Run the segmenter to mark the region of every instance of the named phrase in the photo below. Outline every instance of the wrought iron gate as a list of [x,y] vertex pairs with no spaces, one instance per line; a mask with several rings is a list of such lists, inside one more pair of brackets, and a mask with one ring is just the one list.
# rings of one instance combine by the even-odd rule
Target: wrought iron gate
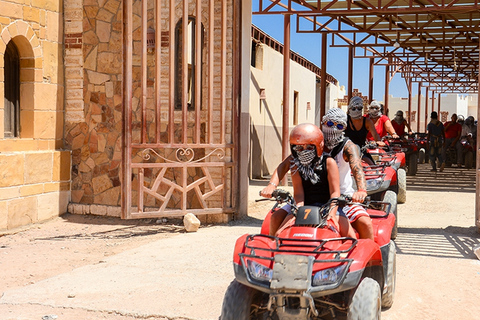
[[181,216],[188,212],[197,214],[234,212],[235,200],[232,188],[236,180],[236,153],[234,132],[237,121],[234,99],[234,57],[233,50],[235,43],[233,1],[197,0],[125,0],[124,5],[124,157],[123,218]]

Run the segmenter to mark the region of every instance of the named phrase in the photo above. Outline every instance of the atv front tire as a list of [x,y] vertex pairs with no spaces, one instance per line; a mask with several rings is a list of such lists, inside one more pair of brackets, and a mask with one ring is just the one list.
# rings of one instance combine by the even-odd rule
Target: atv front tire
[[405,170],[406,169],[400,168],[397,171],[397,179],[398,187],[397,202],[400,203],[404,203],[406,202],[407,192],[407,174]]
[[473,153],[470,151],[468,151],[465,155],[465,168],[467,169],[471,169],[473,166]]
[[425,160],[426,158],[426,152],[424,148],[422,148],[419,150],[418,159],[418,163],[422,164],[426,162]]
[[380,287],[377,281],[367,277],[362,280],[358,286],[354,294],[350,303],[347,315],[347,320],[379,320],[381,317],[381,296]]
[[418,164],[417,155],[418,154],[414,153],[409,156],[408,172],[406,173],[410,176],[412,176],[416,175],[417,171]]
[[395,218],[395,223],[393,229],[392,228],[391,238],[393,241],[397,237],[398,231],[398,224],[397,203],[397,194],[391,190],[387,190],[384,196],[382,201],[390,203],[390,213],[394,214]]
[[[262,319],[268,319],[268,312],[266,309],[262,309],[262,305],[266,305],[266,303],[264,304],[264,300],[265,294],[252,288],[246,286],[234,280],[230,284],[226,291],[223,302],[221,312],[220,320],[239,320]],[[269,302],[266,299],[265,302]]]
[[382,308],[387,309],[393,305],[395,289],[396,281],[396,246],[394,241],[390,241],[389,248],[387,263],[387,270],[386,275],[384,292],[382,296]]

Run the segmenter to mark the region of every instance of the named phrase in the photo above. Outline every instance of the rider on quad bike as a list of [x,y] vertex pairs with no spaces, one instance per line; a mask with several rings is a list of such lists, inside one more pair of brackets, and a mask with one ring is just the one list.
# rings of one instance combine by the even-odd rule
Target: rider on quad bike
[[[389,308],[393,305],[396,277],[396,254],[395,243],[390,240],[390,234],[395,218],[389,211],[389,204],[385,204],[385,211],[368,209],[374,225],[374,240],[341,237],[331,217],[333,208],[347,204],[352,200],[344,197],[331,198],[322,206],[297,206],[294,199],[287,191],[275,190],[273,196],[278,202],[266,217],[260,234],[246,234],[237,239],[233,257],[235,277],[227,289],[222,306],[220,320],[274,319],[283,320],[330,320],[346,316],[346,320],[380,320],[382,308]],[[292,209],[292,214],[296,216],[294,223],[284,228],[275,237],[267,235],[269,219],[278,205],[286,202]]]
[[[387,203],[384,211],[370,212],[376,221],[374,230],[374,239],[356,239],[356,235],[343,237],[335,212],[338,206],[349,204],[351,199],[340,197],[337,165],[332,158],[322,153],[323,149],[322,133],[315,125],[298,125],[292,132],[290,138],[293,159],[291,167],[294,196],[283,190],[277,190],[272,193],[278,202],[264,220],[260,234],[242,236],[237,240],[233,258],[235,278],[226,290],[220,320],[272,319],[287,320],[302,319],[315,320],[336,318],[337,313],[346,314],[347,319],[380,320],[382,307],[388,308],[392,305],[395,285],[395,243],[389,237],[396,217],[388,213],[391,206]],[[271,223],[277,224],[288,206],[290,216],[272,236]],[[286,203],[283,209],[276,210],[279,203]]]
[[[334,160],[327,154],[323,154],[324,142],[322,132],[316,125],[305,123],[297,126],[290,132],[291,159],[289,160],[293,187],[294,187],[294,196],[297,204],[301,205],[305,204],[309,205],[324,204],[332,197],[338,197],[340,194],[338,169]],[[271,218],[269,234],[273,236],[280,230],[291,223],[293,216],[291,209],[288,204],[274,213]],[[344,216],[337,217],[335,213],[330,217],[335,223],[343,236],[355,236],[348,222]]]
[[[322,120],[322,129],[325,139],[325,152],[329,153],[335,160],[339,168],[340,180],[340,193],[351,196],[354,202],[362,203],[367,195],[367,187],[358,147],[343,135],[346,127],[347,116],[344,111],[338,108],[331,108],[325,115]],[[352,225],[359,233],[361,238],[369,238],[373,240],[373,230],[370,218],[365,210],[360,205],[349,205],[342,210],[346,215]],[[260,195],[265,197],[270,198],[275,187],[288,171],[290,161],[293,159],[290,156],[282,162],[273,173],[268,186],[261,191]],[[354,189],[354,182],[358,190]]]

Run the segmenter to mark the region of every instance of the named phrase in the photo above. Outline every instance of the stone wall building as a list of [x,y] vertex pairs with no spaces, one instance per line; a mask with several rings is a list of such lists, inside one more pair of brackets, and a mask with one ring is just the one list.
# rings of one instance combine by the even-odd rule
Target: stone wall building
[[246,214],[246,190],[248,183],[246,172],[248,152],[239,151],[248,144],[248,138],[239,134],[248,125],[245,108],[249,90],[244,78],[249,78],[249,62],[242,53],[241,42],[249,41],[251,22],[251,1],[170,0],[144,1],[124,0],[35,0],[28,3],[1,0],[0,28],[0,92],[4,97],[0,102],[0,231],[52,218],[68,211],[72,213],[108,215],[129,218],[180,216],[188,212],[203,214],[203,220],[227,221],[235,213]]

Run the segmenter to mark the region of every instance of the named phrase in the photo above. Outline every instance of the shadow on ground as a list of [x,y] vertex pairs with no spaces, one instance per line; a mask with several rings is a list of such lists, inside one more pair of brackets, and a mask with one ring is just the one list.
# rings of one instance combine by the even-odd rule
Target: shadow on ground
[[476,191],[475,184],[476,186],[476,180],[475,169],[469,169],[453,167],[446,167],[443,172],[430,172],[431,168],[430,164],[418,164],[418,173],[414,176],[407,176],[407,190],[422,191],[433,191],[442,192],[449,191],[460,192],[475,193]]
[[424,256],[442,258],[454,258],[477,259],[472,248],[480,243],[480,234],[478,234],[476,227],[460,227],[450,226],[446,228],[398,228],[399,233],[395,242],[397,246],[397,254]]

